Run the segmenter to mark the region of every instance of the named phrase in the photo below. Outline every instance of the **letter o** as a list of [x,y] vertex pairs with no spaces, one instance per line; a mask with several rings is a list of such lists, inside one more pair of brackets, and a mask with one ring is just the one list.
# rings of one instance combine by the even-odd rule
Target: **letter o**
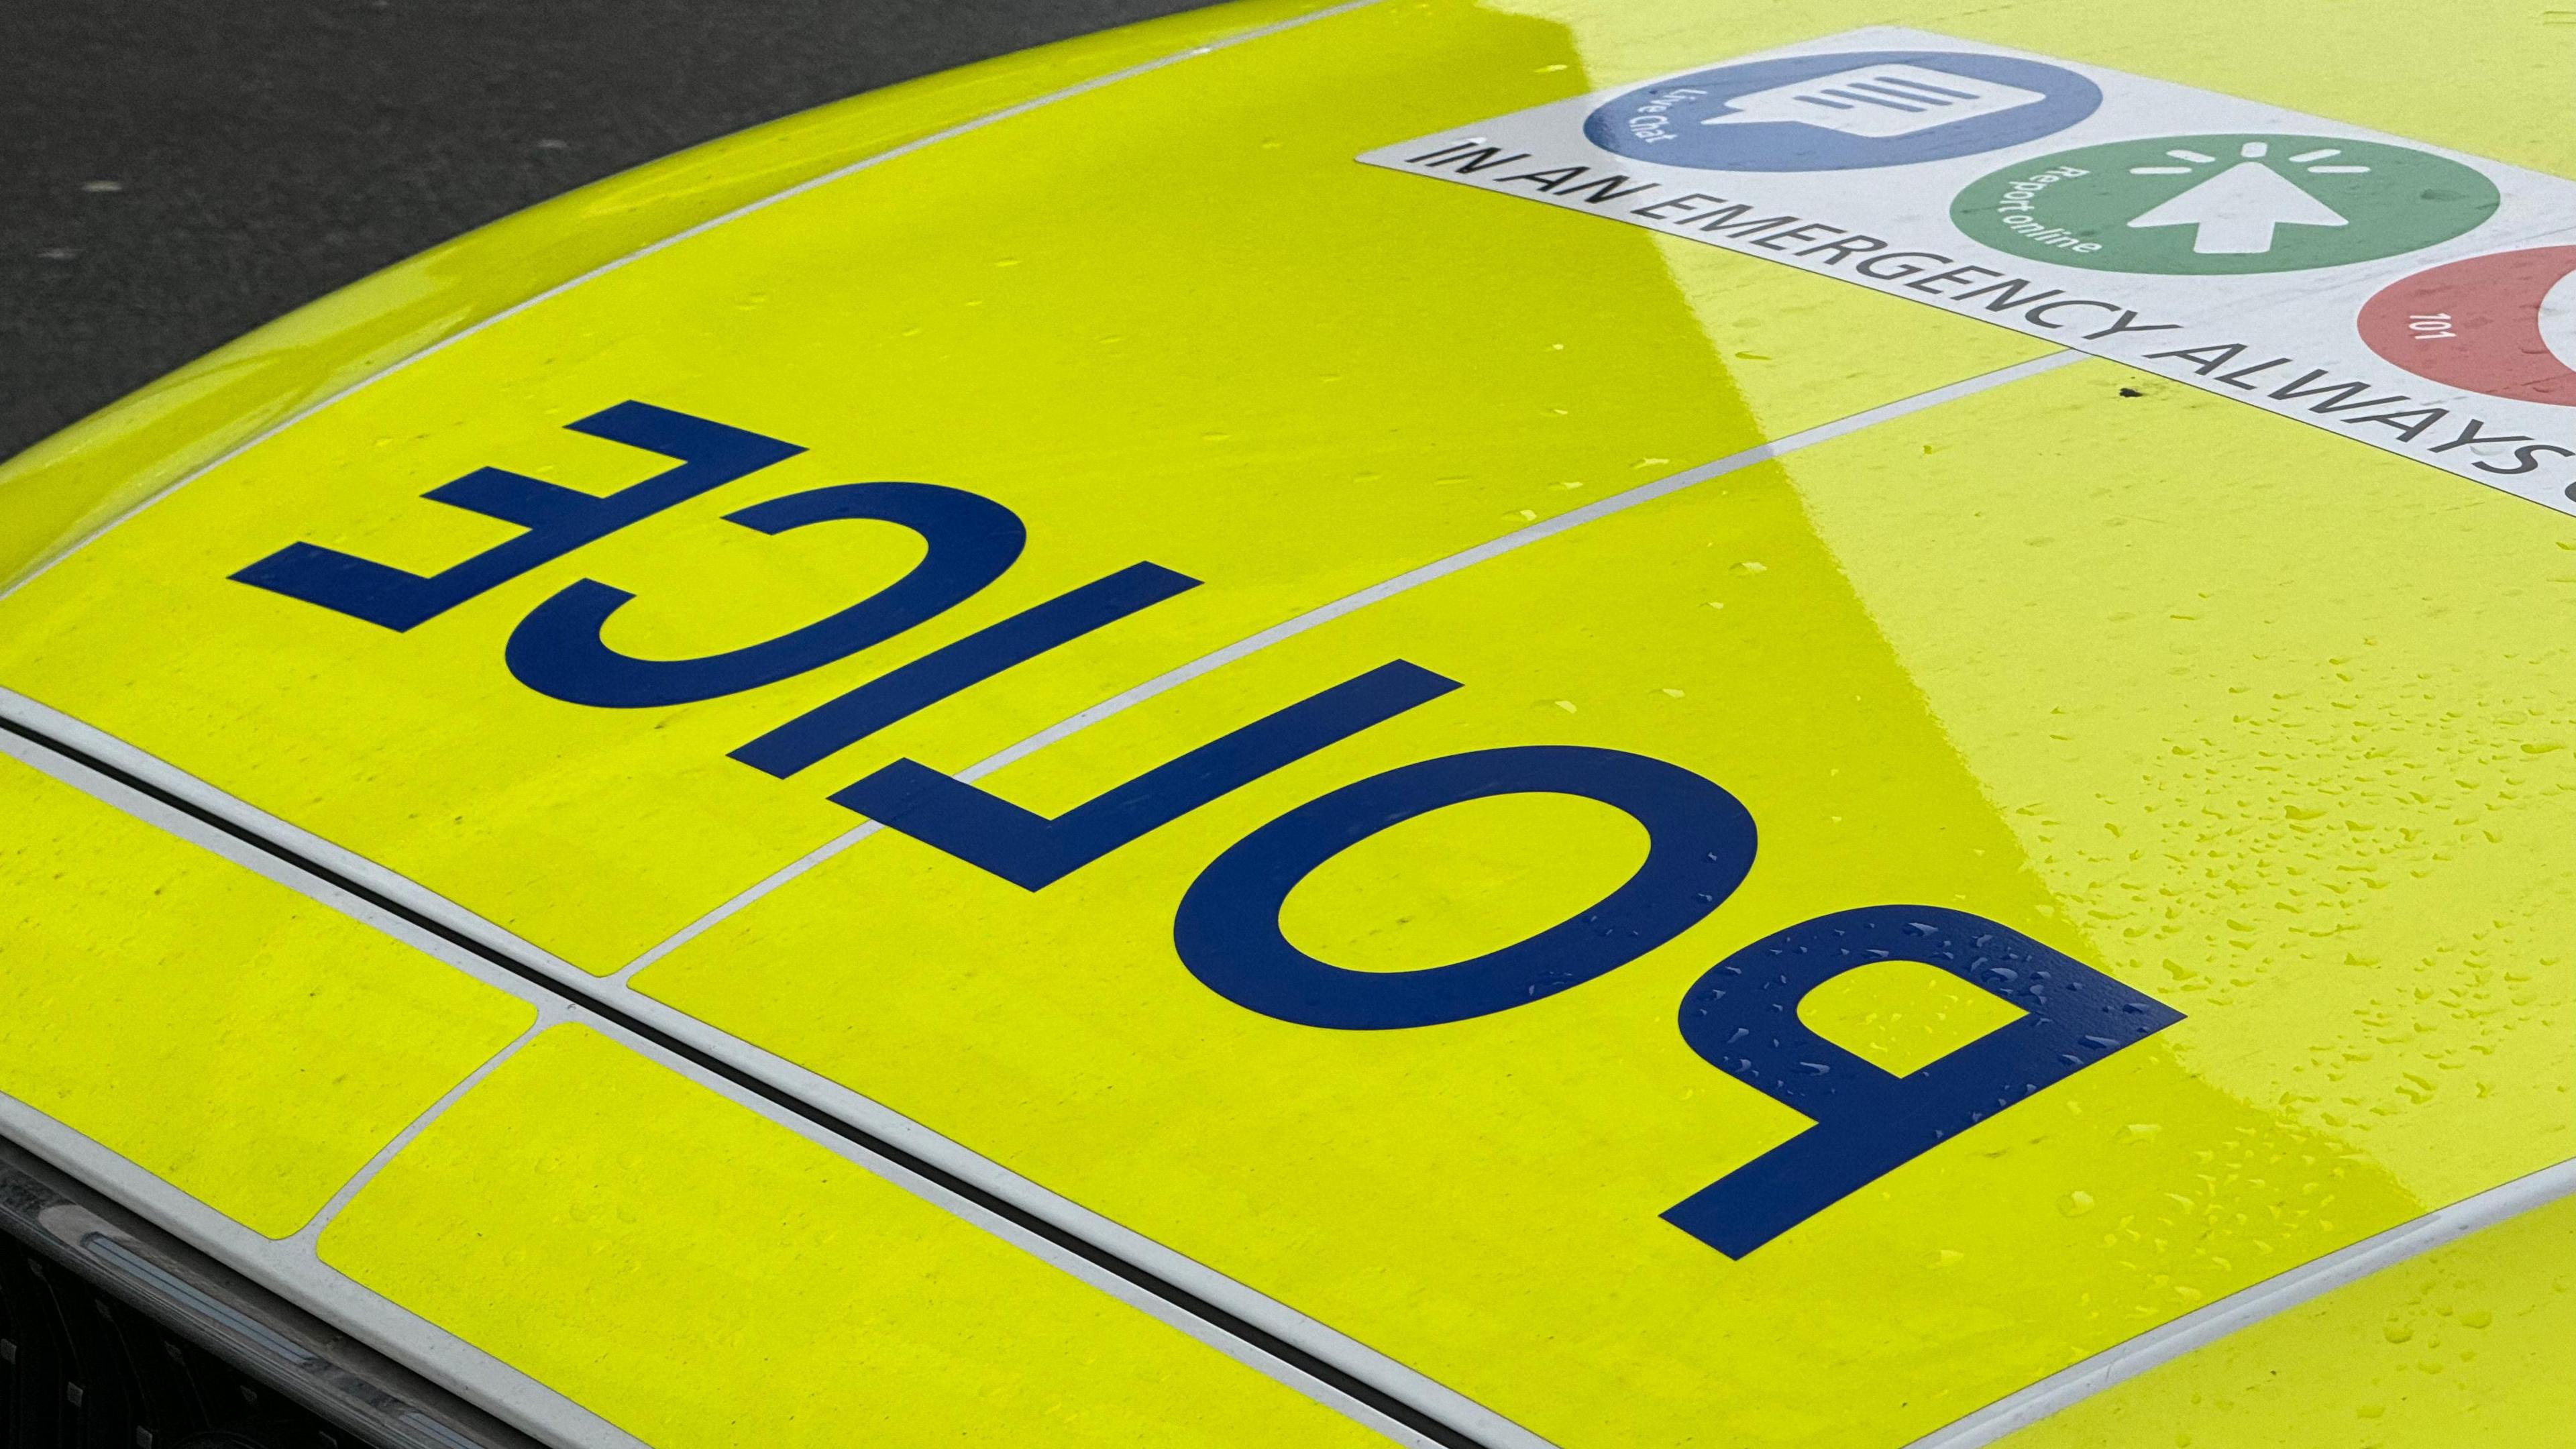
[[[1175,917],[1174,942],[1183,963],[1201,983],[1239,1005],[1280,1020],[1343,1031],[1407,1028],[1461,1021],[1520,1006],[1596,978],[1662,945],[1707,915],[1739,886],[1755,856],[1756,826],[1746,809],[1722,787],[1678,765],[1628,752],[1581,746],[1520,746],[1450,755],[1399,767],[1328,793],[1272,820],[1221,853],[1186,890]],[[1407,972],[1349,971],[1314,958],[1286,941],[1278,920],[1290,891],[1327,861],[1380,831],[1448,805],[1516,793],[1558,793],[1596,800],[1631,815],[1651,837],[1647,857],[1632,876],[1594,906],[1519,942],[1468,960]]]

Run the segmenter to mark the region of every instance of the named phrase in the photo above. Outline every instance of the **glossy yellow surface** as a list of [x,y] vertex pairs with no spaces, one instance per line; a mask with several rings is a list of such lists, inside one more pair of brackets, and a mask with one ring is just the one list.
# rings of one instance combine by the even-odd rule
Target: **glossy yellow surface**
[[[893,832],[875,834],[643,970],[637,988],[817,1070],[1576,1449],[1716,1443],[1891,1449],[2192,1308],[2576,1151],[2576,934],[2575,520],[2215,397],[2086,361],[1858,431],[1487,560],[1227,664],[1001,768],[983,786],[1049,815],[1361,670],[1401,657],[1464,687],[1275,773],[1034,893]],[[1419,565],[1687,466],[2041,354],[2023,337],[1743,257],[1354,164],[1373,145],[1763,47],[1889,20],[2210,87],[2576,176],[2576,29],[2504,4],[2454,7],[2429,65],[2407,5],[1703,4],[1387,0],[1003,120],[703,233],[516,314],[250,448],[0,602],[0,679],[391,868],[590,970],[609,972],[859,822],[825,795],[897,755],[955,771],[1167,670]],[[901,1431],[1098,1434],[1116,1401],[1164,1434],[1203,1391],[1260,1436],[1303,1436],[1302,1408],[1254,1382],[1208,1391],[1157,1354],[1203,1355],[813,1149],[575,1033],[513,1063],[405,1156],[323,1240],[331,1261],[639,1431],[694,1444]],[[1759,822],[1760,856],[1741,890],[1689,933],[1599,980],[1519,1009],[1431,1029],[1335,1033],[1258,1017],[1199,986],[1170,946],[1179,895],[1216,852],[1286,809],[1373,772],[1457,750],[1553,742],[1654,754],[1722,783]],[[1656,1215],[1799,1129],[1798,1115],[1700,1061],[1673,1025],[1683,988],[1726,952],[1813,914],[1898,901],[1973,909],[2187,1012],[2183,1022],[1947,1142],[1737,1261]],[[735,647],[831,611],[895,575],[918,545],[857,525],[762,538],[719,519],[749,501],[877,477],[970,487],[1028,521],[1028,555],[985,595],[862,656],[741,696],[652,711],[587,710],[533,694],[502,667],[502,640],[536,602],[582,576],[635,592],[609,642],[664,657]],[[777,435],[811,451],[568,557],[399,637],[224,577],[295,539],[427,571],[511,533],[417,495],[482,463],[605,491],[661,464],[561,425],[629,397]],[[1639,829],[1606,807],[1525,796],[1437,813],[1351,850],[1290,898],[1284,929],[1326,960],[1382,972],[1456,961],[1564,917],[1634,868]],[[1043,598],[1143,559],[1205,584],[957,696],[784,783],[723,756],[799,710]],[[1807,1020],[1873,1061],[1913,1064],[2002,1023],[2001,1003],[1897,967],[1855,973],[1806,1004]],[[976,1302],[1007,1290],[1047,1301],[1003,1359],[1092,1372],[996,1391],[997,1428],[958,1430],[956,1394],[894,1394],[888,1382],[988,1330]]]
[[2317,1449],[2457,1449],[2464,1444],[2562,1449],[2576,1444],[2576,1200],[2562,1200],[2335,1291],[2310,1304],[2220,1340],[1999,1441],[2004,1449]]
[[[1740,258],[1693,257],[1686,274],[1737,322],[1736,351],[1809,359],[1758,417],[1734,391],[1653,239],[1482,200],[1354,165],[1357,150],[1473,107],[1518,104],[1562,90],[1573,52],[1552,24],[1393,5],[1287,31],[948,140],[693,238],[474,334],[209,473],[0,602],[0,679],[405,874],[580,965],[606,972],[856,822],[823,795],[899,754],[954,770],[1162,670],[1361,587],[1667,470],[2036,354],[2029,340]],[[828,483],[883,477],[965,486],[1012,507],[1030,527],[1029,552],[996,587],[886,645],[792,681],[694,706],[612,712],[544,699],[510,677],[500,655],[511,625],[546,595],[585,575],[639,594],[607,632],[612,646],[668,658],[756,642],[843,606],[904,567],[893,527],[845,525],[770,539],[720,520],[747,502]],[[594,491],[636,480],[664,462],[560,427],[629,397],[780,436],[811,451],[520,579],[401,636],[228,580],[230,572],[299,539],[425,572],[504,539],[510,527],[417,496],[483,463]],[[891,665],[1140,559],[1182,571],[1204,585],[918,715],[784,785],[727,760],[724,752]],[[1836,357],[1809,351],[1813,313],[1850,309],[1840,327],[1872,345]],[[157,581],[149,609],[118,601],[134,576]]]
[[354,1199],[320,1239],[323,1260],[537,1376],[660,1449],[712,1446],[1145,1445],[1242,1449],[1383,1444],[1374,1434],[834,1155],[577,1027],[560,1027],[511,1058]]
[[2576,1152],[2576,1063],[2568,1053],[2576,960],[2562,945],[2576,930],[2576,860],[2562,847],[2576,821],[2576,686],[2561,645],[2576,569],[2576,520],[2453,485],[2108,363],[2087,363],[1821,450],[1797,476],[1809,512],[2028,860],[2094,948],[2199,1021],[2271,1016],[2280,1031],[2257,1049],[2192,1052],[2194,1077],[2342,1141],[2444,1202]]
[[259,1232],[284,1237],[304,1224],[343,1182],[454,1083],[533,1022],[533,1009],[243,868],[125,815],[13,761],[0,758],[0,1092],[48,1114]]
[[0,465],[0,588],[232,448],[502,311],[640,248],[800,183],[1011,106],[1318,8],[1323,0],[1239,0],[970,66],[782,119],[631,170],[494,223],[341,290],[227,345]]

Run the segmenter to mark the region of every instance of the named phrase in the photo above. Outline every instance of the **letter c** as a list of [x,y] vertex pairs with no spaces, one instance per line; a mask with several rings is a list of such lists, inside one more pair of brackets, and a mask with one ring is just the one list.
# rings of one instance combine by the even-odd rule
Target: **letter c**
[[2046,303],[2027,309],[2024,314],[2026,320],[2040,327],[2058,329],[2066,325],[2046,321],[2042,314],[2066,308],[2095,308],[2115,312],[2123,310],[2115,304],[2087,299],[2066,299]]
[[997,502],[960,489],[915,482],[888,481],[835,485],[764,501],[726,515],[727,520],[770,536],[827,520],[882,520],[920,533],[929,551],[906,575],[862,600],[811,624],[757,644],[696,658],[661,660],[632,657],[606,646],[601,632],[610,616],[635,596],[591,579],[578,580],[541,603],[512,632],[504,652],[509,671],[529,687],[566,702],[609,708],[634,708],[687,703],[736,693],[783,680],[871,647],[954,606],[993,582],[1017,559],[1025,545],[1026,529],[1014,513]]

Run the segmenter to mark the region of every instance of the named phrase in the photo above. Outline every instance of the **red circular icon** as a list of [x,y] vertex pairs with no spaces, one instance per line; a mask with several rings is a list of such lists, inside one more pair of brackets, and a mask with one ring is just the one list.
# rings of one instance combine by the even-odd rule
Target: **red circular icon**
[[2357,321],[2362,339],[2381,358],[2426,379],[2496,397],[2576,407],[2576,246],[2555,246],[2491,254],[2442,265],[2389,284],[2366,303]]

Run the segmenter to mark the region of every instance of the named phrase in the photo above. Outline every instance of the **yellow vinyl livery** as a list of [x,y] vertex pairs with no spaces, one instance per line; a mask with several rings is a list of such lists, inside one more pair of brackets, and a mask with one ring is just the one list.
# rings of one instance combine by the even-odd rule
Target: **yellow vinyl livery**
[[1880,23],[2195,87],[2576,182],[2576,18],[2523,5],[1935,3],[1374,0],[1225,6],[846,102],[555,201],[324,301],[0,468],[0,1129],[538,1438],[559,1443],[1642,1446],[2576,1445],[2576,653],[2576,516],[2153,371],[1787,265],[1355,161],[1404,140]]
[[2001,1441],[2017,1449],[2069,1449],[2167,1442],[2219,1446],[2339,1441],[2398,1449],[2472,1442],[2549,1444],[2562,1441],[2576,1412],[2576,1387],[2564,1371],[2568,1345],[2576,1330],[2576,1282],[2566,1270],[2576,1212],[2563,1200],[2339,1290],[2327,1298],[2212,1345]]

